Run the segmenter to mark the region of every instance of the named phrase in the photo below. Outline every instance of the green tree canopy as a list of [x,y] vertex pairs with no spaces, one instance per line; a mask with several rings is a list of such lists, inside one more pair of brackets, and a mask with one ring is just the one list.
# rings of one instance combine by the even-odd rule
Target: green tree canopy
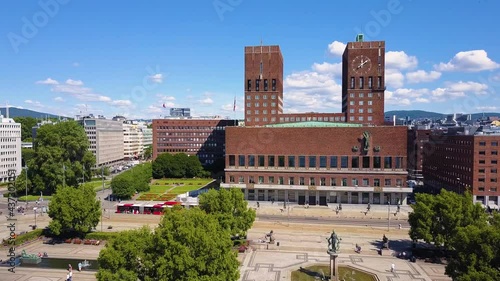
[[49,209],[48,214],[52,219],[49,225],[49,229],[56,235],[74,233],[82,234],[90,232],[99,222],[101,214],[100,202],[96,198],[96,193],[90,185],[83,185],[77,188],[67,186],[65,187],[58,187],[49,204]]
[[20,123],[21,125],[21,137],[22,141],[30,141],[28,140],[32,138],[32,128],[37,125],[38,122],[36,118],[30,117],[14,117],[15,122]]
[[168,153],[161,153],[153,162],[153,178],[157,179],[162,178],[185,178],[200,177],[204,177],[208,176],[208,173],[204,171],[203,167],[197,156],[192,155],[190,156],[184,153],[178,153],[173,155]]
[[223,228],[228,230],[231,235],[245,235],[248,229],[250,229],[255,219],[256,215],[255,211],[248,207],[248,203],[244,198],[243,192],[237,188],[232,188],[228,189],[222,189],[218,191],[213,189],[200,195],[199,200],[199,207],[207,213],[213,215],[219,222]]
[[38,194],[41,190],[46,194],[52,194],[58,185],[65,185],[77,187],[83,176],[87,179],[91,178],[92,173],[91,169],[95,164],[95,158],[88,148],[89,143],[83,127],[74,121],[66,121],[55,124],[47,124],[40,127],[37,133],[37,137],[34,144],[35,152],[33,159],[27,163],[30,171],[28,175],[34,186],[34,192]]
[[238,263],[235,253],[232,249],[232,242],[228,232],[222,228],[214,217],[209,215],[197,208],[192,209],[174,208],[166,211],[158,228],[153,233],[145,229],[127,232],[110,241],[100,253],[98,260],[100,267],[96,277],[101,281],[122,280],[143,280],[216,281],[234,281],[239,278]]
[[432,243],[438,246],[443,246],[446,248],[458,231],[460,227],[464,227],[468,225],[475,225],[480,226],[486,224],[487,220],[486,214],[481,206],[477,204],[472,204],[472,196],[469,192],[463,195],[447,191],[443,189],[440,194],[436,195],[426,194],[416,194],[416,204],[412,205],[413,211],[409,216],[409,222],[411,227],[409,232],[411,239],[416,240],[421,239],[428,243]]
[[131,197],[136,191],[141,192],[148,191],[150,188],[149,184],[151,180],[152,174],[152,163],[145,163],[143,164],[137,165],[130,169],[114,177],[111,183],[111,187],[113,194],[122,199],[127,199]]

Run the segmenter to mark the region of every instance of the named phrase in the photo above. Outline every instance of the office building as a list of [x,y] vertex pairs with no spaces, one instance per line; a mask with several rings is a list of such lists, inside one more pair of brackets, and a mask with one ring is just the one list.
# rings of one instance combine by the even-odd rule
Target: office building
[[[0,112],[0,182],[8,182],[10,174],[9,171],[14,170],[16,177],[20,175],[22,168],[21,141],[21,124],[15,122],[12,118],[4,117]],[[6,110],[8,111],[8,107]]]

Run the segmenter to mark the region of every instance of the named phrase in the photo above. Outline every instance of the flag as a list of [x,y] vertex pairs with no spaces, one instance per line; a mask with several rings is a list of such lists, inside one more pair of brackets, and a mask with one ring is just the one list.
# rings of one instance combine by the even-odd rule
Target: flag
[[163,108],[166,108],[166,106],[164,102],[163,104]]
[[236,96],[234,99],[233,109],[233,113],[235,111],[236,107]]

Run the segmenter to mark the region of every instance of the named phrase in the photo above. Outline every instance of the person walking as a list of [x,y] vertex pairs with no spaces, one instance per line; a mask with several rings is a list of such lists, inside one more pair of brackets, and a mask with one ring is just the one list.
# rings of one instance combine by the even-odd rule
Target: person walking
[[394,272],[395,268],[395,264],[393,262],[391,265],[391,272]]

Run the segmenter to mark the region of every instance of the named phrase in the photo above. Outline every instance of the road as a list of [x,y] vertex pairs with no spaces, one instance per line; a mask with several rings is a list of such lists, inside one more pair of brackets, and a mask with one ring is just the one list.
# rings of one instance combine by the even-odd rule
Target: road
[[[388,220],[373,219],[344,218],[332,218],[324,217],[320,218],[316,217],[291,216],[289,217],[282,215],[273,215],[259,214],[256,218],[260,221],[274,221],[295,223],[306,224],[328,224],[348,226],[358,226],[383,227],[388,227]],[[408,228],[410,227],[409,223],[405,220],[391,220],[390,224],[392,228],[397,227],[400,223],[402,228]]]

